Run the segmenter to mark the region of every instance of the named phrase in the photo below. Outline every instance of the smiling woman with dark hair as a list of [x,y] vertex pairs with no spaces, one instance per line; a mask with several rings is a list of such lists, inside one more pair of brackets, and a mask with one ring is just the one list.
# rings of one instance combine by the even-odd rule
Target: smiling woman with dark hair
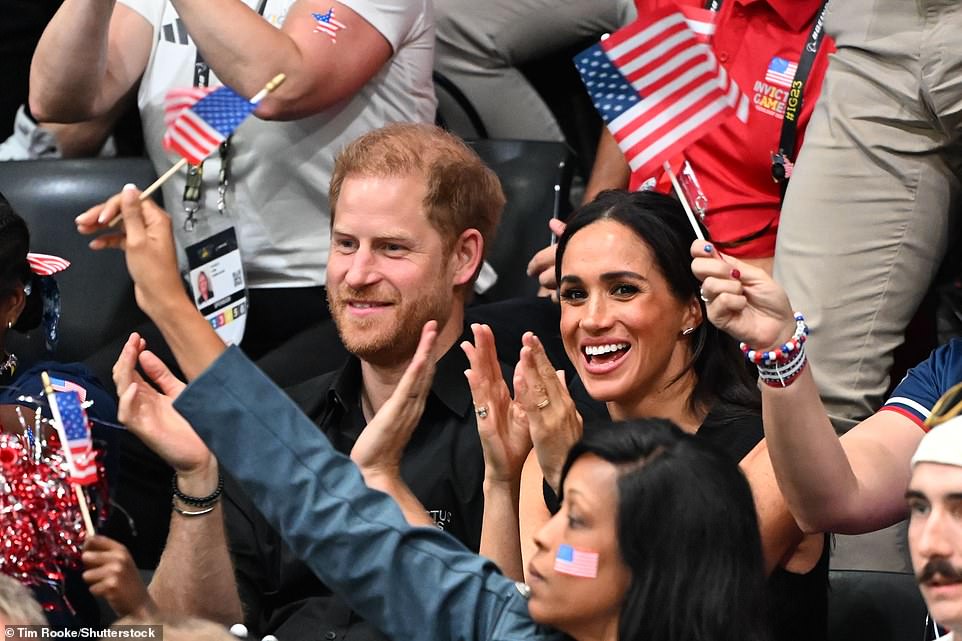
[[[826,637],[828,555],[821,534],[804,539],[776,485],[764,439],[759,395],[736,342],[706,320],[705,302],[689,266],[689,249],[696,236],[679,202],[655,192],[606,191],[572,215],[557,245],[556,273],[561,310],[560,332],[566,352],[589,396],[605,404],[610,418],[621,421],[647,417],[667,418],[687,432],[716,445],[741,465],[753,490],[769,580],[769,599],[774,638],[780,641],[817,641]],[[508,507],[510,492],[520,491],[521,549],[525,563],[531,557],[530,537],[558,507],[556,496],[566,452],[583,433],[582,419],[566,387],[558,380],[537,337],[526,335],[514,381],[515,404],[492,368],[481,363],[497,360],[489,328],[476,326],[474,347],[466,347],[473,369],[494,373],[472,385],[475,406],[485,410],[479,420],[490,432],[513,420],[527,422],[535,449],[525,464],[519,491],[510,482],[501,484],[502,496],[486,495],[486,501]],[[511,567],[518,550],[504,538],[501,545],[482,549],[506,567]],[[489,520],[501,523],[510,519],[492,510]],[[512,418],[512,406],[522,417]]]

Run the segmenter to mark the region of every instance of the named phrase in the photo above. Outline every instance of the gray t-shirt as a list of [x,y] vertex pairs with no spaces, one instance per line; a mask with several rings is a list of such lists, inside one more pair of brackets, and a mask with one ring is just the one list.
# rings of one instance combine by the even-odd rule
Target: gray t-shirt
[[[434,122],[436,103],[431,75],[434,43],[433,9],[430,0],[416,0],[400,3],[381,0],[340,0],[377,29],[393,47],[393,58],[349,100],[307,118],[286,122],[261,120],[252,116],[237,128],[233,138],[232,185],[227,197],[228,211],[236,228],[249,286],[257,288],[314,286],[323,284],[330,242],[328,189],[336,153],[353,139],[366,132],[396,121]],[[138,102],[145,134],[147,150],[159,174],[169,168],[180,157],[163,149],[165,95],[169,89],[192,86],[197,50],[172,5],[165,0],[119,0],[145,18],[153,26],[153,49],[139,89]],[[183,169],[166,183],[163,189],[165,208],[174,215],[174,225],[181,247],[196,243],[226,224],[216,208],[219,159],[216,151],[204,164],[203,206],[195,232],[184,232],[182,197],[186,180]],[[267,0],[263,17],[278,28],[296,0]],[[344,47],[343,56],[365,55],[364,51],[350,51],[347,38],[339,37],[335,46]],[[210,86],[222,84],[211,70]],[[257,0],[242,0],[255,9]]]

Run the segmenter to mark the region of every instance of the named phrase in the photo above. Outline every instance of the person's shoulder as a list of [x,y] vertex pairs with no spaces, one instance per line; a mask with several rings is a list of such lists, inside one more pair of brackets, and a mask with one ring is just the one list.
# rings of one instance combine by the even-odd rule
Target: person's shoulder
[[699,437],[706,439],[730,455],[733,460],[740,461],[765,437],[760,409],[732,403],[716,402],[704,420],[697,433]]
[[935,386],[939,396],[954,384],[962,381],[962,337],[952,339],[946,343],[934,349],[926,359],[908,371],[905,376],[899,384],[899,388],[908,383],[922,383]]
[[377,30],[391,45],[395,52],[405,45],[423,38],[434,38],[434,12],[433,3],[428,0],[416,0],[403,3],[389,2],[385,0],[341,0],[342,3],[356,13]]
[[934,349],[929,356],[924,362],[930,362],[942,367],[953,367],[958,368],[962,367],[962,337],[955,337],[944,344]]
[[18,372],[8,389],[0,390],[0,403],[15,403],[20,396],[40,396],[44,392],[40,374],[46,372],[50,378],[54,391],[66,392],[71,391],[77,392],[82,401],[92,401],[92,405],[88,410],[88,415],[108,421],[115,421],[117,409],[114,395],[108,392],[97,376],[83,363],[64,363],[53,361],[42,361],[30,364]]
[[922,426],[930,411],[938,399],[952,386],[962,381],[962,338],[955,338],[938,347],[923,361],[909,370],[893,391],[891,395],[881,409],[885,411],[893,411],[902,414],[917,424]]

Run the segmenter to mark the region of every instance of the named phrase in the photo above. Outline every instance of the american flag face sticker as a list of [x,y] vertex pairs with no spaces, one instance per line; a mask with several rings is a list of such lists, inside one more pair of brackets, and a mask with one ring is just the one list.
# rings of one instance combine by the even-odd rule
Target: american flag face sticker
[[561,544],[557,551],[554,568],[557,572],[584,578],[597,578],[599,554],[595,552],[577,549],[567,544]]
[[333,7],[324,13],[311,13],[316,23],[313,32],[320,33],[329,36],[332,42],[336,41],[337,31],[341,29],[347,29],[344,24],[335,19],[334,14],[334,9]]

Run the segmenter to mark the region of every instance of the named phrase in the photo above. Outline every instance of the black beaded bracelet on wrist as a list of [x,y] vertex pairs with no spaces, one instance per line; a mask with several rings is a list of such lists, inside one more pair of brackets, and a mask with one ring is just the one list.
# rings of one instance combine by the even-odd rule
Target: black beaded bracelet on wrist
[[218,471],[218,483],[216,488],[210,495],[203,497],[195,497],[184,494],[178,487],[176,472],[172,478],[172,486],[173,496],[184,504],[197,507],[209,507],[215,504],[223,494],[224,484],[223,476]]

